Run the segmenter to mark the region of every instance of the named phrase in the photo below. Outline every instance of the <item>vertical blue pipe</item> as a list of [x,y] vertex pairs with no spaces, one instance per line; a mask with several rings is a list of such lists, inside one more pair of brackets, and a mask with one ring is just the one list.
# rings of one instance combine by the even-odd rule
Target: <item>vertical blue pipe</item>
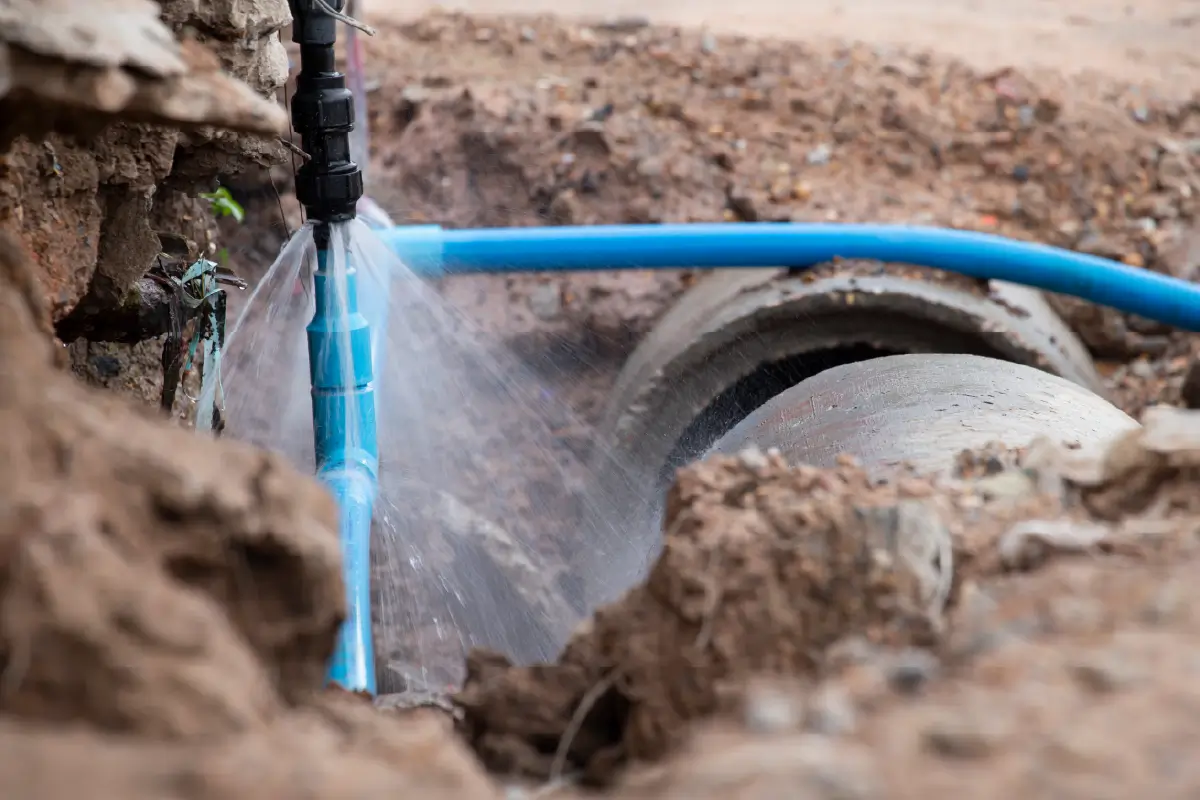
[[329,680],[349,690],[376,693],[370,606],[370,540],[373,505],[377,491],[378,460],[371,337],[369,322],[359,310],[356,270],[347,262],[344,282],[331,272],[328,225],[317,225],[318,267],[315,276],[315,314],[307,329],[309,347],[317,478],[323,481],[339,504],[341,543],[348,604],[347,613],[329,670]]

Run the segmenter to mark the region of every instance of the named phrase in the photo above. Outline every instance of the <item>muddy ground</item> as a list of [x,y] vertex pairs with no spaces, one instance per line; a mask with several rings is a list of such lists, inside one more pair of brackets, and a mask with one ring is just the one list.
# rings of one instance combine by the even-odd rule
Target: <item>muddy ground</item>
[[[556,663],[515,669],[500,654],[475,653],[451,710],[377,711],[362,699],[320,690],[341,604],[333,507],[313,483],[279,460],[238,444],[206,442],[62,374],[48,331],[56,295],[24,241],[0,240],[0,361],[0,417],[11,480],[0,525],[1,779],[21,797],[205,798],[581,796],[593,791],[620,798],[1123,797],[1196,795],[1195,582],[1200,419],[1177,411],[1146,414],[1147,428],[1094,455],[1037,445],[1025,453],[965,456],[956,477],[904,476],[878,486],[850,463],[833,470],[792,467],[753,452],[684,471],[669,496],[664,551],[645,582],[581,627]],[[1199,254],[1188,238],[1196,210],[1200,107],[1096,76],[1072,78],[975,68],[945,58],[862,46],[771,44],[625,22],[607,26],[439,15],[384,28],[367,55],[374,79],[372,193],[398,220],[478,225],[741,219],[910,220],[997,231],[1109,255],[1148,268],[1193,278]],[[594,420],[620,361],[694,275],[665,274],[449,281],[442,289],[535,369],[553,360],[539,375],[584,422]],[[1062,309],[1101,360],[1119,403],[1139,416],[1149,403],[1179,403],[1193,340],[1139,321],[1067,304]],[[270,231],[280,205],[266,181],[251,174],[235,185],[250,211],[250,225],[227,228],[232,265],[252,277],[278,249]],[[120,364],[99,377],[138,386],[136,369]]]

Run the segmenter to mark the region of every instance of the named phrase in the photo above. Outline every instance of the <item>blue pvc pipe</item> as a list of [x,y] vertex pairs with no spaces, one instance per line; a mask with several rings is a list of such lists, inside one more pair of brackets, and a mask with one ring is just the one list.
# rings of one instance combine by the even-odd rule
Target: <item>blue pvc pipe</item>
[[1200,285],[1086,254],[981,233],[918,226],[784,223],[732,223],[443,230],[436,226],[396,227],[379,233],[387,245],[418,274],[433,277],[458,273],[681,268],[723,268],[780,266],[803,269],[838,258],[867,259],[935,268],[983,279],[1007,281],[1080,298],[1190,331],[1200,331]]
[[370,543],[371,521],[378,480],[378,465],[371,328],[358,306],[357,280],[353,265],[348,263],[344,285],[334,280],[329,270],[329,251],[318,250],[318,268],[314,276],[316,311],[307,329],[312,391],[316,472],[339,504],[340,535],[348,608],[329,670],[328,679],[351,691],[376,692],[370,608]]

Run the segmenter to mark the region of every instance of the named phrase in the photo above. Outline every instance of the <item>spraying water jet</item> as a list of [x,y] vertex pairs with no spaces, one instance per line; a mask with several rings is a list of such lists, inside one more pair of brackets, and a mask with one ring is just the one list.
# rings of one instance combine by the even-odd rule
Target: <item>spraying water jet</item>
[[369,593],[371,519],[378,485],[378,454],[376,431],[371,324],[359,310],[357,274],[349,261],[342,226],[355,218],[357,202],[363,195],[362,171],[351,158],[350,136],[355,120],[353,97],[342,74],[336,70],[335,50],[337,17],[346,0],[290,0],[294,42],[300,45],[300,71],[291,106],[292,125],[308,158],[295,174],[296,195],[312,221],[317,263],[314,279],[315,314],[307,327],[316,472],[337,500],[341,517],[341,541],[348,594],[348,612],[330,668],[329,678],[349,690],[375,692],[375,679]]
[[[621,420],[658,386],[687,406],[675,422],[688,427],[713,399],[669,386],[679,356],[699,341],[754,369],[748,342],[765,333],[792,358],[816,352],[786,319],[828,305],[824,323],[840,329],[835,344],[888,345],[848,356],[849,360],[945,348],[984,356],[977,369],[1008,382],[1001,359],[1041,369],[1025,382],[1062,375],[1100,404],[1099,385],[1087,354],[1031,289],[1022,312],[1012,310],[1021,288],[1009,285],[997,296],[899,286],[883,277],[835,276],[807,294],[797,288],[783,301],[744,307],[745,298],[769,284],[778,300],[790,276],[724,292],[721,272],[707,283],[713,304],[682,303],[676,318],[699,319],[692,338],[668,358],[635,352],[609,418],[617,454],[600,447],[603,493],[579,492],[579,504],[601,522],[581,533],[591,549],[571,566],[591,584],[574,591],[543,569],[524,521],[465,505],[446,487],[483,458],[482,427],[502,425],[483,408],[492,393],[523,406],[539,426],[560,413],[531,380],[469,331],[420,279],[455,273],[650,268],[778,267],[800,271],[841,257],[938,268],[980,279],[1011,282],[1071,294],[1182,327],[1200,330],[1200,289],[1189,284],[1076,253],[959,231],[884,226],[688,225],[448,231],[435,227],[395,227],[371,213],[377,237],[367,232],[363,177],[352,150],[365,151],[365,136],[352,144],[356,103],[334,63],[333,47],[343,2],[290,0],[302,65],[291,115],[308,159],[296,176],[297,195],[311,219],[307,241],[288,246],[312,261],[312,297],[306,333],[312,402],[311,438],[317,473],[339,501],[349,609],[329,678],[350,689],[375,692],[377,651],[383,666],[425,674],[427,670],[372,638],[371,538],[396,557],[407,574],[430,583],[429,593],[396,597],[386,580],[376,580],[375,592],[394,595],[376,604],[423,618],[412,623],[456,647],[485,643],[522,651],[523,661],[551,656],[574,615],[628,587],[650,557],[656,480],[643,480],[638,468],[654,463],[656,479],[677,454],[680,430],[664,436],[631,435]],[[528,477],[527,465],[506,448],[531,436],[530,429],[514,425],[490,457],[503,460],[514,477],[484,471],[468,489],[497,493]],[[1034,427],[1053,434],[1062,415],[1090,405],[1082,400],[1067,411],[1035,409]],[[542,483],[564,483],[559,454],[545,447]],[[900,306],[908,338],[892,336],[877,313]],[[767,306],[777,310],[777,328],[761,328]],[[503,506],[518,517],[529,510],[527,501]],[[537,610],[507,618],[505,604]],[[726,336],[731,322],[746,325],[745,336]],[[504,578],[491,568],[500,562],[512,567]],[[290,407],[266,412],[289,420]],[[643,417],[670,417],[665,406]],[[869,299],[830,305],[833,297]],[[945,437],[939,448],[956,446],[955,437]],[[1128,418],[1104,417],[1119,428]]]

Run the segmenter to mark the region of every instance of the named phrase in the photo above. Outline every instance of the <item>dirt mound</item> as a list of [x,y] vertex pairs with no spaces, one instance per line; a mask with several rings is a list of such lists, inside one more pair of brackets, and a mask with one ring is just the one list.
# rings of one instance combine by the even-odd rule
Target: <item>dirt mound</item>
[[344,604],[333,504],[324,492],[272,456],[238,445],[218,445],[169,426],[137,419],[115,398],[90,393],[53,369],[50,342],[30,329],[41,313],[41,297],[13,293],[14,283],[37,286],[13,240],[3,239],[5,310],[0,345],[5,365],[0,406],[7,505],[3,537],[4,657],[14,671],[12,685],[0,701],[1,710],[37,718],[85,718],[105,727],[186,734],[241,727],[271,710],[270,685],[290,699],[319,686]]
[[445,724],[380,715],[358,697],[319,694],[345,604],[333,502],[319,486],[268,454],[227,442],[214,442],[141,415],[116,398],[87,389],[54,367],[41,287],[15,241],[0,232],[0,420],[5,513],[0,518],[0,738],[9,744],[0,760],[0,774],[21,798],[75,797],[84,787],[96,797],[205,798],[387,795],[409,791],[425,797],[493,797],[485,777],[452,741]]
[[[949,590],[951,544],[948,530],[914,505],[880,507],[864,473],[852,466],[831,474],[813,468],[789,472],[784,463],[757,455],[740,460],[717,459],[684,472],[668,499],[665,549],[646,581],[615,606],[600,611],[567,648],[557,667],[509,669],[501,656],[477,653],[469,665],[466,686],[457,700],[464,710],[466,734],[492,768],[546,775],[565,767],[609,765],[622,757],[656,758],[667,750],[689,720],[715,711],[719,684],[759,672],[806,673],[816,669],[822,650],[851,631],[881,642],[929,642]],[[577,708],[590,706],[589,722],[579,734],[568,733]],[[513,740],[525,737],[531,747],[517,748]],[[868,505],[851,506],[850,497]]]
[[407,796],[445,800],[499,800],[502,796],[454,742],[444,721],[431,716],[411,716],[400,722],[375,711],[357,698],[337,701],[338,707],[314,707],[287,715],[266,731],[217,738],[198,744],[173,744],[165,741],[116,736],[82,729],[50,730],[0,722],[0,773],[16,791],[15,797],[37,800],[68,800],[85,791],[92,797],[137,800],[292,800],[298,797],[340,798],[345,797],[379,798]]
[[617,796],[624,798],[767,798],[802,785],[811,797],[965,798],[1190,796],[1200,785],[1200,775],[1187,756],[1200,740],[1193,675],[1200,630],[1194,610],[1200,599],[1193,575],[1200,557],[1196,541],[1196,451],[1166,453],[1155,433],[1196,431],[1198,420],[1192,415],[1184,424],[1153,423],[1140,443],[1136,435],[1112,452],[1122,466],[1100,483],[1067,467],[1081,481],[1065,493],[1079,520],[1073,523],[1036,516],[977,541],[976,554],[987,553],[991,566],[966,579],[947,619],[947,634],[935,653],[874,648],[854,641],[831,659],[830,670],[821,682],[766,683],[749,689],[737,714],[700,732],[680,755],[664,767],[629,775]]
[[[875,487],[852,464],[830,471],[787,465],[758,453],[712,460],[683,471],[668,503],[665,550],[645,584],[599,613],[570,643],[557,665],[516,669],[494,654],[475,654],[459,704],[464,733],[491,769],[555,777],[579,771],[590,780],[609,780],[614,763],[659,757],[688,736],[689,723],[716,712],[755,675],[807,680],[806,702],[824,702],[829,694],[932,682],[934,673],[954,676],[964,669],[986,684],[983,657],[1011,635],[1036,640],[1030,647],[1070,653],[1077,635],[1109,633],[1120,620],[1141,623],[1165,572],[1184,574],[1175,562],[1196,556],[1192,535],[1199,510],[1189,493],[1196,480],[1196,416],[1154,414],[1146,431],[1137,431],[1102,454],[1079,455],[1037,443],[1014,469],[995,456],[981,460],[987,466],[941,485],[912,475]],[[950,758],[984,733],[968,731],[934,756]],[[871,756],[886,765],[896,744],[881,737]],[[1100,562],[1053,558],[1081,553],[1104,556]],[[794,743],[800,764],[821,766]],[[689,796],[676,786],[660,796]]]
[[1154,93],[1095,80],[1031,77],[1009,69],[983,74],[959,62],[883,48],[843,47],[724,38],[654,26],[573,27],[554,20],[431,15],[404,27],[390,27],[370,43],[370,60],[389,86],[407,89],[373,95],[372,123],[377,146],[373,193],[401,216],[458,226],[716,220],[896,221],[977,229],[1059,245],[1187,276],[1198,258],[1185,245],[1200,186],[1192,144],[1200,135],[1200,116],[1194,103],[1159,100]]

